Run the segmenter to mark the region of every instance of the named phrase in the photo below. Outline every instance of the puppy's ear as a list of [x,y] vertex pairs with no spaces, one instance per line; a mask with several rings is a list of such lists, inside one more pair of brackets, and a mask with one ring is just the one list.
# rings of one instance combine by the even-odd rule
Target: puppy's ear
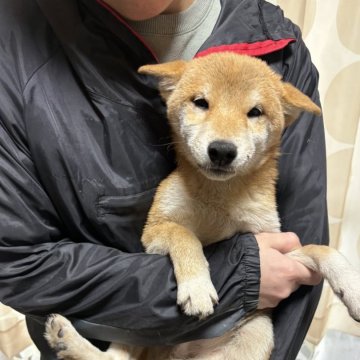
[[282,83],[283,87],[283,93],[282,100],[285,117],[285,126],[289,126],[292,122],[298,118],[301,112],[305,111],[319,115],[321,114],[321,110],[311,99],[289,83]]
[[161,64],[149,65],[142,66],[137,70],[141,74],[145,74],[154,76],[159,79],[159,89],[162,97],[166,100],[174,89],[177,83],[180,79],[185,69],[186,65],[186,61],[179,60]]

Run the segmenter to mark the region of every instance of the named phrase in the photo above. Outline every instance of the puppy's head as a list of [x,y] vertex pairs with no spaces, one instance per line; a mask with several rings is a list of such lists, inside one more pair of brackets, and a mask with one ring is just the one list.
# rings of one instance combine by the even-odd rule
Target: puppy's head
[[277,151],[283,129],[294,121],[302,111],[308,111],[320,115],[320,109],[306,96],[290,84],[282,82],[279,76],[264,62],[256,58],[230,53],[218,53],[199,58],[188,62],[178,61],[163,64],[142,66],[139,70],[140,73],[156,76],[159,80],[160,91],[167,104],[168,116],[177,144],[177,152],[201,170],[206,177],[216,180],[226,180],[238,174],[245,174],[260,166]]

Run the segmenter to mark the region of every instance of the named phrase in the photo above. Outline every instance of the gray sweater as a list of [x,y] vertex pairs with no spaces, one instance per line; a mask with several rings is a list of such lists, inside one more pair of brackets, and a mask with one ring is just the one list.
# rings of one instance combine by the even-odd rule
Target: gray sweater
[[164,62],[179,59],[189,60],[194,57],[199,48],[210,35],[215,25],[221,10],[220,0],[194,0],[193,4],[187,9],[179,13],[171,14],[162,14],[150,19],[142,21],[129,21],[130,26],[140,35],[157,56],[160,62]]

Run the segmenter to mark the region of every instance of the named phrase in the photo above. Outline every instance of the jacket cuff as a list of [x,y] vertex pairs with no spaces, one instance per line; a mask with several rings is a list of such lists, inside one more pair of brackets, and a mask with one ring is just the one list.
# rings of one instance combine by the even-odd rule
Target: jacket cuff
[[253,233],[248,233],[241,235],[241,240],[245,245],[245,255],[243,259],[244,264],[245,276],[246,288],[245,286],[244,301],[243,305],[246,313],[256,310],[258,303],[259,299],[260,279],[261,275],[260,268],[259,249],[258,244]]

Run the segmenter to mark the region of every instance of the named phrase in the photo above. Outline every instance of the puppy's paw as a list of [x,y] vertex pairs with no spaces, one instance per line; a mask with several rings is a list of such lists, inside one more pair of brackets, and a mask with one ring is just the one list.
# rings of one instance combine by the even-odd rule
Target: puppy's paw
[[341,275],[341,279],[340,283],[334,290],[336,294],[343,302],[347,308],[350,315],[355,321],[360,322],[360,275],[357,271],[349,270]]
[[49,316],[45,325],[45,333],[44,335],[50,346],[57,354],[57,358],[66,360],[69,359],[80,359],[77,353],[78,349],[82,348],[82,341],[87,341],[80,336],[72,325],[71,322],[62,316],[57,314],[54,314]]
[[218,303],[218,296],[209,276],[201,276],[179,283],[178,286],[177,302],[184,312],[186,314],[190,316],[196,316],[201,319],[205,318],[210,315],[214,312],[214,305]]

